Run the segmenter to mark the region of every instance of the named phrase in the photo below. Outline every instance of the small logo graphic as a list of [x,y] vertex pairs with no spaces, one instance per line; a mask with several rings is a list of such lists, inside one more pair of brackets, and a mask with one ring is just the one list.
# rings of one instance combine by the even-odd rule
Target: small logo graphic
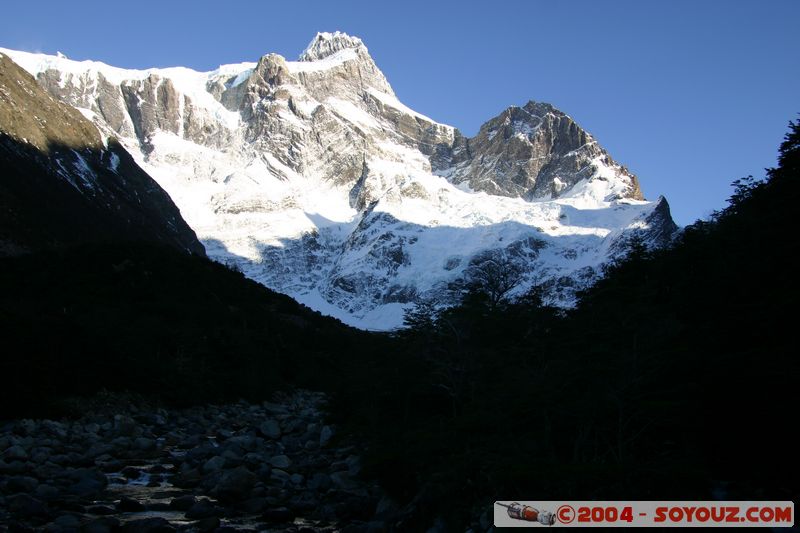
[[564,524],[568,524],[574,521],[576,513],[573,507],[569,505],[562,505],[557,509],[556,514],[559,521]]
[[[555,523],[556,517],[552,512],[546,511],[541,511],[531,506],[523,505],[517,502],[513,502],[509,504],[498,502],[494,502],[498,505],[505,508],[510,518],[530,522],[537,522],[541,524],[550,526]],[[574,510],[572,515],[574,518]]]
[[495,501],[493,507],[494,523],[496,527],[520,528],[558,525],[562,527],[761,527],[769,528],[794,526],[794,503],[790,501],[691,501],[685,500],[663,501],[610,501],[520,500],[509,503]]

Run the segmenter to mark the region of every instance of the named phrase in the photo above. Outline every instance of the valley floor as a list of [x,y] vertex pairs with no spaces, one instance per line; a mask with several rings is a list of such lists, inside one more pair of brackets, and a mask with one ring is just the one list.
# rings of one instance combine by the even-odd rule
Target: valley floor
[[125,397],[108,397],[74,420],[15,420],[0,427],[0,531],[43,529],[47,531],[214,531],[223,526],[235,530],[325,532],[386,529],[375,509],[386,509],[388,500],[377,487],[367,485],[356,478],[361,466],[357,448],[323,422],[325,395],[299,390],[262,404],[239,403],[168,410],[127,402]]

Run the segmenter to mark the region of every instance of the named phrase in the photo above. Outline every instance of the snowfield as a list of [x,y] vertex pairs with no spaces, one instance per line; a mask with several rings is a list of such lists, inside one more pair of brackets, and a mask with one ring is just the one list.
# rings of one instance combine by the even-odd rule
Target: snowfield
[[[54,95],[79,108],[108,136],[116,136],[149,174],[168,192],[213,259],[239,267],[246,275],[321,312],[361,328],[385,330],[401,326],[404,310],[423,298],[452,304],[458,284],[475,258],[495,249],[523,267],[525,277],[515,292],[522,293],[533,285],[546,284],[553,303],[571,305],[575,291],[596,279],[600,265],[619,254],[626,234],[664,221],[654,216],[659,204],[631,198],[631,180],[604,156],[592,157],[578,176],[556,176],[548,194],[527,198],[476,191],[464,177],[468,169],[456,144],[457,130],[419,114],[399,102],[359,39],[338,34],[319,34],[295,63],[271,54],[254,63],[226,64],[208,73],[183,68],[124,70],[96,62],[0,49],[39,80]],[[543,118],[532,116],[529,122],[506,124],[511,134],[505,143],[535,144]],[[485,143],[500,142],[497,129],[485,133]],[[511,178],[499,174],[491,178],[501,188]],[[470,173],[481,162],[470,161]],[[493,164],[506,165],[500,155]]]

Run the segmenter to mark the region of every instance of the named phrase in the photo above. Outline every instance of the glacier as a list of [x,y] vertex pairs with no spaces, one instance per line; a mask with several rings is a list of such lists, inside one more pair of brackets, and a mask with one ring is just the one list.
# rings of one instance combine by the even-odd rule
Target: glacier
[[248,277],[358,328],[388,330],[401,326],[405,309],[424,299],[446,305],[455,303],[467,269],[489,253],[499,253],[515,262],[525,274],[513,294],[522,294],[534,285],[544,287],[551,304],[572,306],[577,291],[598,279],[603,264],[623,254],[629,235],[640,234],[650,246],[664,246],[676,229],[664,197],[652,202],[643,199],[637,178],[616,161],[570,117],[548,104],[534,102],[506,109],[470,138],[403,105],[359,38],[337,33],[319,33],[295,62],[271,53],[254,62],[225,65],[206,73],[184,68],[126,70],[91,61],[73,61],[64,57],[0,49],[31,74],[50,94],[79,109],[107,138],[115,137],[171,197],[212,258],[241,270]]

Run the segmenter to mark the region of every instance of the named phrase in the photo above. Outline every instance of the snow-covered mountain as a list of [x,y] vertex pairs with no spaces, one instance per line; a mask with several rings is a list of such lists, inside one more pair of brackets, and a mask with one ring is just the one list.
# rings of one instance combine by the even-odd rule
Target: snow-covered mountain
[[360,328],[390,329],[401,324],[403,310],[418,300],[453,301],[454,292],[474,265],[501,257],[522,273],[518,294],[535,284],[545,285],[552,300],[568,305],[577,289],[597,278],[599,266],[623,250],[627,234],[636,230],[655,246],[666,242],[675,230],[666,200],[644,201],[636,177],[614,161],[595,139],[566,115],[548,104],[530,102],[522,107],[511,107],[485,124],[472,139],[401,104],[361,40],[338,32],[318,34],[295,62],[271,53],[256,62],[222,66],[212,72],[197,72],[184,68],[125,70],[92,61],[76,62],[63,57],[3,50],[55,96],[79,109],[109,136],[115,136],[172,197],[213,258],[239,267],[247,276]]
[[73,108],[55,99],[38,85],[35,79],[5,55],[0,53],[0,257],[80,244],[104,242],[149,242],[173,247],[181,251],[203,256],[205,252],[196,235],[182,218],[178,209],[164,190],[136,164],[131,155],[118,143],[103,137],[94,125]]

